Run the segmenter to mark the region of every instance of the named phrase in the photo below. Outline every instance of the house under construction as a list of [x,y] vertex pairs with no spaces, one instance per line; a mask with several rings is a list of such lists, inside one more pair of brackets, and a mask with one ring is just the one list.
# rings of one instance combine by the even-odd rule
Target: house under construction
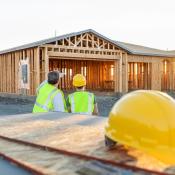
[[142,46],[116,41],[110,39],[100,34],[93,30],[90,29],[74,33],[64,35],[28,44],[2,51],[0,51],[0,92],[7,93],[13,93],[20,94],[22,89],[26,89],[25,94],[28,95],[35,95],[35,90],[40,83],[47,78],[48,72],[52,70],[58,70],[65,73],[65,77],[61,79],[60,87],[64,90],[73,90],[72,81],[73,76],[78,73],[82,73],[87,79],[87,89],[97,91],[112,91],[122,93],[128,92],[130,90],[141,89],[166,90],[175,90],[175,51],[165,51]]

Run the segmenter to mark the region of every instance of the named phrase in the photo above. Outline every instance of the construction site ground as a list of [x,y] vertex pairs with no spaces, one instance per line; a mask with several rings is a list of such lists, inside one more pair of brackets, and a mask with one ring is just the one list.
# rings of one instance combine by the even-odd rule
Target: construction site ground
[[[171,165],[165,164],[141,151],[118,144],[115,149],[109,150],[105,147],[104,140],[104,129],[107,121],[107,117],[101,117],[89,116],[74,114],[74,115],[65,113],[53,112],[54,113],[36,114],[29,114],[15,115],[12,117],[5,117],[0,118],[0,152],[17,160],[40,170],[48,174],[60,174],[91,175],[101,174],[104,175],[109,174],[114,175],[116,171],[112,170],[113,174],[109,168],[92,161],[85,161],[77,158],[51,152],[47,148],[45,151],[33,149],[29,146],[21,145],[17,143],[10,142],[1,138],[3,136],[45,146],[49,146],[53,148],[59,149],[95,157],[113,161],[150,170],[162,172],[170,172],[174,175],[174,169],[172,172]],[[145,173],[138,172],[133,175],[154,175],[151,173]],[[124,175],[124,174],[131,175],[133,173],[118,173]],[[105,173],[106,170],[109,173]]]
[[[19,95],[3,94],[1,92],[0,97],[0,116],[11,115],[16,114],[20,114],[31,113],[32,111],[33,105],[35,101],[35,97],[27,97]],[[105,92],[99,93],[100,92],[96,93],[96,100],[98,104],[99,111],[99,115],[102,116],[108,116],[109,113],[112,107],[115,103],[115,102],[119,100],[122,96],[121,94],[114,94]],[[175,93],[173,92],[168,92],[168,94],[174,98],[175,98]],[[67,95],[68,94],[65,94],[65,98]]]
[[[53,113],[39,114],[35,115],[31,114],[32,108],[36,97],[29,97],[0,94],[0,135],[6,136],[12,138],[27,141],[34,143],[53,147],[87,155],[106,159],[138,167],[161,172],[169,172],[173,175],[175,172],[174,167],[163,163],[152,157],[138,150],[121,145],[118,145],[115,150],[110,151],[105,148],[104,139],[104,128],[107,122],[107,117],[98,117],[68,114],[64,113]],[[0,141],[0,148],[1,152],[30,165],[36,167],[38,167],[44,171],[48,171],[48,174],[56,174],[57,170],[61,174],[86,174],[85,172],[94,170],[94,166],[100,167],[98,165],[84,161],[76,161],[76,159],[62,157],[62,161],[57,164],[56,159],[51,156],[50,160],[47,155],[45,158],[43,153],[35,156],[29,156],[33,153],[35,155],[34,151],[25,155],[26,152],[24,148],[21,149],[15,146],[10,147],[10,144],[5,141]],[[117,95],[112,96],[108,95],[97,94],[96,99],[99,106],[100,116],[107,116],[113,105],[121,96]],[[173,97],[175,97],[174,93],[168,93]],[[14,115],[16,114],[21,114],[23,115]],[[24,149],[24,152],[20,151]],[[23,114],[24,113],[30,113],[28,114]]]
[[[0,116],[10,115],[17,114],[31,113],[32,111],[33,105],[35,101],[35,97],[30,97],[20,96],[14,95],[0,94]],[[102,116],[107,116],[113,105],[121,96],[119,95],[104,95],[101,93],[96,95],[96,100],[98,104],[99,111],[99,115]]]

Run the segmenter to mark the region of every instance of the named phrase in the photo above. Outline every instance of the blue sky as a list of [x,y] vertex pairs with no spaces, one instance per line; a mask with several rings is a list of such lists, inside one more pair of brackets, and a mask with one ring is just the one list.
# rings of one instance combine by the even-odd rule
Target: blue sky
[[69,33],[91,28],[104,35],[112,39],[120,41],[133,43],[166,50],[166,49],[175,50],[175,0],[61,0],[0,0],[0,50],[24,44],[55,36],[55,30],[57,35]]

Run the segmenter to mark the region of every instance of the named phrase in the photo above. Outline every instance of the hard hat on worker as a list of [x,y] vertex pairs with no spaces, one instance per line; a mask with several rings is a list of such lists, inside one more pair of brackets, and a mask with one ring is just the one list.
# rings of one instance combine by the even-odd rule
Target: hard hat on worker
[[151,154],[155,157],[166,163],[175,164],[175,104],[175,100],[171,97],[163,92],[147,90],[138,90],[130,93],[126,95],[117,102],[113,107],[110,113],[107,125],[105,131],[106,143],[111,146],[118,142],[141,150]]
[[81,87],[86,85],[86,78],[81,74],[76,74],[73,78],[73,86],[77,87]]

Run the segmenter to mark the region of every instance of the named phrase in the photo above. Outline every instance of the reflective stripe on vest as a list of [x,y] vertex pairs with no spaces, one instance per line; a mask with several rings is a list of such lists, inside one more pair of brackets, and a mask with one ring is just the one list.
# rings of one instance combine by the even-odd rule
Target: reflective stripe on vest
[[92,112],[93,108],[93,95],[90,93],[88,93],[88,108],[87,112],[76,112],[75,109],[75,104],[74,95],[76,94],[72,94],[68,97],[70,97],[71,105],[71,111],[72,113],[87,114],[92,114],[93,110]]
[[49,102],[50,102],[51,98],[51,96],[59,89],[56,88],[52,90],[48,96],[48,97],[44,105],[41,104],[36,101],[35,104],[37,106],[45,110],[49,111],[51,110],[47,107]]
[[49,111],[49,108],[47,106],[40,104],[37,102],[35,102],[35,105],[47,111]]
[[92,94],[88,93],[88,113],[92,114],[92,107],[93,103],[92,99],[92,97],[93,99]]
[[75,112],[75,108],[74,95],[72,94],[70,95],[71,107],[71,112],[74,113]]

